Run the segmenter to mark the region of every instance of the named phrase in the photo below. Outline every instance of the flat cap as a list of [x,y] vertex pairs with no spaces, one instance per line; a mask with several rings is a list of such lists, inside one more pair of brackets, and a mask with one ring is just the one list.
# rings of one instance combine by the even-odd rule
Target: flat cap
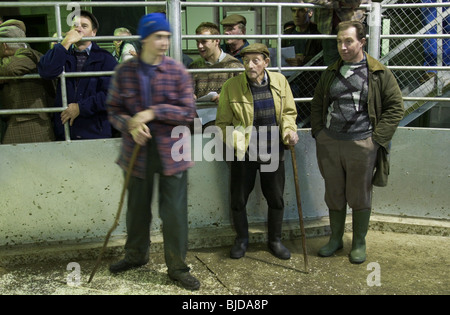
[[0,27],[0,37],[5,38],[24,38],[26,37],[24,32],[20,29],[18,27],[12,26],[8,26],[4,27]]
[[25,23],[19,20],[13,19],[9,19],[0,24],[0,28],[6,26],[15,26],[22,30],[25,34],[26,32],[26,28]]
[[222,25],[235,25],[239,23],[246,25],[246,19],[244,16],[236,14],[232,14],[223,19],[220,23]]
[[254,43],[249,45],[240,51],[240,53],[242,57],[243,56],[246,54],[251,53],[258,53],[263,54],[266,58],[270,58],[270,53],[266,45],[259,43]]

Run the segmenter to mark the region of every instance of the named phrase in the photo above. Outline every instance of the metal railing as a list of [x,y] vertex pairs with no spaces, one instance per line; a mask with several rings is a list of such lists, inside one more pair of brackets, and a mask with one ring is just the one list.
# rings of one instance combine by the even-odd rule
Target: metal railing
[[[0,38],[0,42],[20,42],[22,43],[62,41],[61,12],[61,7],[73,8],[74,2],[57,2],[36,1],[32,2],[0,2],[0,7],[54,7],[57,33],[57,37],[13,38]],[[62,107],[58,107],[37,109],[28,109],[0,110],[0,115],[23,114],[32,114],[42,112],[61,112],[67,109],[68,105],[67,99],[66,82],[66,78],[73,77],[111,76],[115,72],[111,71],[85,72],[75,72],[67,73],[63,70],[58,77],[61,81],[61,87]],[[107,2],[83,2],[81,6],[98,7],[110,7],[114,6],[123,7],[124,5],[131,6],[165,5],[166,1],[139,1],[131,2],[109,1]],[[115,36],[98,36],[94,37],[84,37],[85,40],[98,41],[111,41],[119,39],[136,39],[140,36],[123,37]],[[28,75],[10,77],[0,76],[0,80],[23,79],[39,79],[40,75],[35,75],[30,74]],[[64,123],[65,137],[66,141],[71,141],[70,136],[69,123]]]
[[[179,0],[171,0],[169,1],[116,1],[82,2],[81,7],[98,7],[159,6],[164,5],[172,28],[172,41],[169,55],[176,59],[182,61],[182,40],[195,40],[205,38],[213,38],[224,39],[230,37],[226,35],[182,35],[181,30],[181,12],[184,7],[219,7],[223,8],[232,7],[271,8],[276,10],[277,19],[276,23],[277,29],[275,34],[262,34],[237,36],[233,34],[233,38],[239,38],[261,40],[275,39],[277,43],[277,67],[269,67],[268,69],[274,71],[322,71],[327,68],[323,66],[281,67],[281,39],[293,39],[316,38],[320,39],[335,38],[335,35],[282,35],[282,7],[303,7],[314,8],[319,6],[311,4],[285,3],[229,2],[183,2]],[[442,34],[442,27],[439,34],[382,34],[382,20],[388,10],[403,8],[416,9],[424,7],[449,8],[450,2],[426,4],[422,3],[412,4],[384,4],[375,2],[370,4],[361,5],[361,9],[367,10],[368,31],[369,37],[368,53],[376,58],[387,64],[402,51],[402,48],[392,48],[388,54],[380,57],[382,41],[404,39],[408,40],[399,46],[404,48],[413,41],[430,38],[437,38],[442,45],[442,39],[450,39],[450,34]],[[0,2],[0,7],[53,7],[55,14],[57,36],[53,37],[0,38],[0,42],[21,42],[28,43],[62,41],[61,8],[74,4],[74,2],[50,2],[46,1],[12,2]],[[102,76],[111,76],[114,71],[67,73],[63,71],[59,77],[61,81],[62,107],[55,107],[36,109],[0,109],[0,115],[46,112],[63,112],[67,107],[67,96],[65,88],[65,79],[71,77]],[[410,66],[398,66],[388,65],[395,75],[399,72],[415,70],[420,71],[431,70],[438,71],[438,79],[441,72],[449,73],[450,67],[442,65],[442,50],[438,55],[438,66],[431,67],[414,65]],[[428,97],[422,95],[418,96],[404,97],[404,101],[415,101],[450,102],[450,97]],[[98,42],[125,39],[138,39],[140,36],[98,36],[94,37],[87,37],[84,39]],[[10,77],[0,76],[0,80],[40,79],[39,75],[30,74],[22,76]],[[196,70],[190,69],[189,72],[236,72],[236,69],[200,69]],[[312,100],[312,96],[295,98],[295,102],[308,102]],[[70,141],[70,134],[67,122],[65,128],[66,141]],[[429,26],[425,30],[436,24],[442,23],[442,18]],[[383,12],[383,16],[379,13]]]

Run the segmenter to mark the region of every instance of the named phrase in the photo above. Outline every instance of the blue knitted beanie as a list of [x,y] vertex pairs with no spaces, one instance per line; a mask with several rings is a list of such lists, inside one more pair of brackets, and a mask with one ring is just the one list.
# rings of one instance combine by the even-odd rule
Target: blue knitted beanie
[[138,33],[141,37],[141,39],[145,39],[148,36],[155,32],[160,31],[164,31],[171,32],[169,23],[166,19],[166,15],[163,13],[151,13],[142,17],[139,22],[138,29]]

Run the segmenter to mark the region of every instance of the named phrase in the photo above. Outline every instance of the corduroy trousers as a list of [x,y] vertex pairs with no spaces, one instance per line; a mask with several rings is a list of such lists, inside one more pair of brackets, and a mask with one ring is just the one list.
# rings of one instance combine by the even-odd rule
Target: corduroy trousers
[[337,140],[331,137],[323,130],[316,136],[316,149],[317,159],[320,171],[325,183],[325,202],[330,210],[345,210],[347,205],[354,210],[371,209],[372,203],[372,181],[379,145],[369,137],[365,139],[352,141],[346,140]]

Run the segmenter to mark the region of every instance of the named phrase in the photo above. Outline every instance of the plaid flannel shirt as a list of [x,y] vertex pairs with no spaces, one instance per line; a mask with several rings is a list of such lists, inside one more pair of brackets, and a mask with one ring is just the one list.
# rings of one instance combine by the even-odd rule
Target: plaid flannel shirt
[[[155,73],[150,83],[152,99],[151,104],[145,104],[143,91],[141,91],[141,84],[139,75],[140,67],[138,58],[134,58],[121,64],[116,68],[109,91],[106,103],[110,121],[113,126],[122,133],[122,146],[120,155],[117,163],[125,170],[127,169],[135,143],[127,128],[127,121],[138,112],[151,108],[155,114],[155,120],[149,123],[152,139],[156,141],[163,168],[163,174],[168,176],[176,174],[187,169],[194,164],[190,159],[173,160],[172,155],[172,147],[176,144],[182,146],[184,153],[190,154],[190,137],[182,134],[172,135],[173,127],[190,125],[195,117],[195,104],[193,96],[193,88],[191,77],[182,64],[168,57],[164,57],[161,63],[156,66]],[[145,179],[147,147],[143,146],[139,153],[132,172],[133,176]]]

